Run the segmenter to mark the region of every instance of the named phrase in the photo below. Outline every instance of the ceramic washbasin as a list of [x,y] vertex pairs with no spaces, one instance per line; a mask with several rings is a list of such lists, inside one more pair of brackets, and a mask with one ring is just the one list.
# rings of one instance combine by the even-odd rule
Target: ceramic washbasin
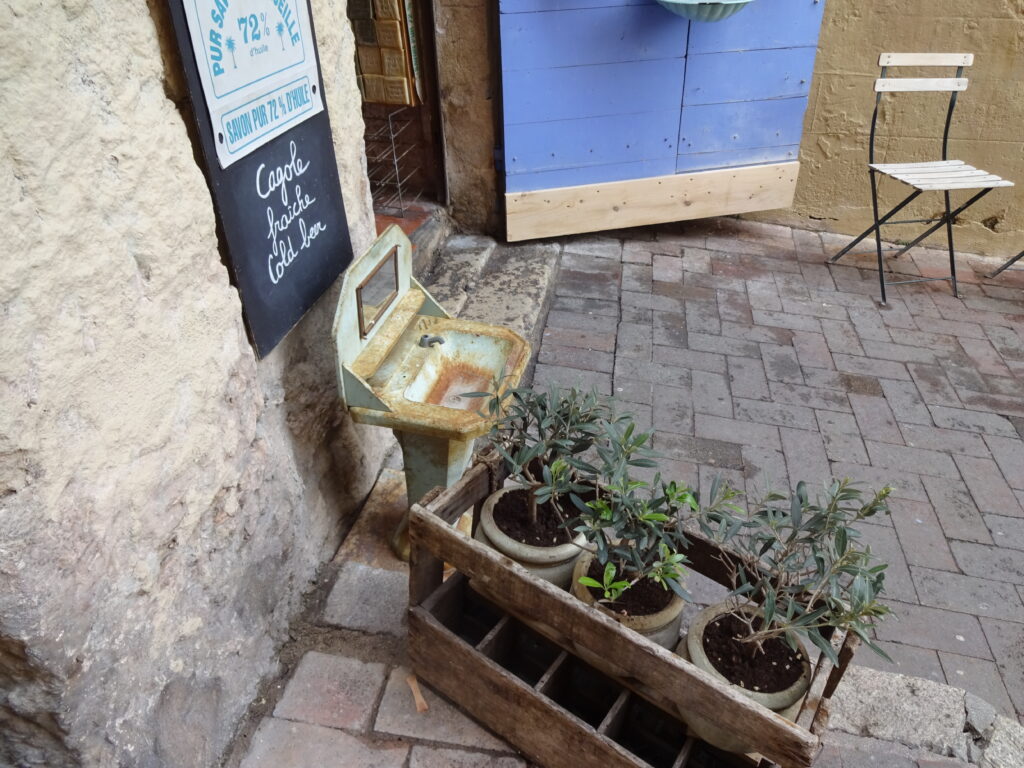
[[[453,318],[412,275],[412,245],[400,228],[391,225],[345,274],[332,331],[337,352],[340,396],[353,421],[392,429],[402,449],[407,497],[411,505],[437,486],[449,487],[459,480],[472,459],[474,440],[489,431],[492,421],[478,412],[483,404],[480,399],[460,397],[466,392],[491,391],[498,378],[504,387],[517,387],[531,356],[530,344],[519,334],[504,327]],[[392,538],[393,549],[404,559],[408,554],[407,528],[404,521]],[[424,336],[442,340],[432,344],[420,343]]]
[[[519,381],[529,359],[529,345],[522,337],[509,329],[465,320],[417,315],[387,352],[370,347],[354,362],[353,369],[368,385],[387,410],[349,407],[354,420],[408,432],[450,439],[468,440],[486,433],[490,427],[489,421],[477,412],[482,403],[477,399],[460,397],[467,392],[490,391],[500,377],[512,387]],[[423,347],[419,342],[423,336],[438,336],[444,341]]]
[[491,390],[495,381],[504,374],[511,358],[517,358],[520,346],[513,340],[500,336],[451,328],[446,330],[434,328],[434,332],[442,341],[428,346],[418,372],[406,389],[404,395],[407,400],[460,410],[479,409],[480,399],[462,397],[465,393]]

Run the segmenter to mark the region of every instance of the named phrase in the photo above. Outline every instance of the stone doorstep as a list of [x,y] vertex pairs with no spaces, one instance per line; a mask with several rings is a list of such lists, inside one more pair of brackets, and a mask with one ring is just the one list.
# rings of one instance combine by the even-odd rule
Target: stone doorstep
[[[911,750],[917,760],[943,757],[986,768],[1024,768],[1024,725],[1013,719],[998,714],[995,707],[976,696],[955,687],[927,680],[860,666],[850,666],[831,701],[829,727],[824,742],[843,749],[863,749],[846,742],[849,736],[892,746],[889,751],[903,759],[907,756],[900,750]],[[883,759],[878,765],[888,765]]]

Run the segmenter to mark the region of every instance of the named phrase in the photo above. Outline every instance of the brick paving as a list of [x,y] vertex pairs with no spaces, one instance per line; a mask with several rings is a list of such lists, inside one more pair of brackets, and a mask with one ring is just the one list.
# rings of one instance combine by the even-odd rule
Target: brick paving
[[[897,617],[878,630],[879,643],[895,658],[897,671],[959,686],[1024,719],[1024,272],[1011,272],[992,282],[980,276],[992,265],[971,258],[961,262],[960,299],[951,296],[947,282],[890,288],[890,304],[880,307],[873,255],[846,257],[837,265],[825,266],[826,254],[838,250],[844,238],[725,218],[673,230],[625,232],[619,237],[566,238],[556,294],[543,336],[534,382],[590,386],[617,397],[654,436],[654,444],[681,480],[700,485],[719,473],[750,494],[803,481],[819,487],[833,476],[847,476],[872,485],[893,484],[892,517],[867,526],[866,539],[889,565],[888,599]],[[921,248],[894,267],[906,275],[937,274],[947,256]],[[895,668],[865,651],[859,661],[881,669]]]

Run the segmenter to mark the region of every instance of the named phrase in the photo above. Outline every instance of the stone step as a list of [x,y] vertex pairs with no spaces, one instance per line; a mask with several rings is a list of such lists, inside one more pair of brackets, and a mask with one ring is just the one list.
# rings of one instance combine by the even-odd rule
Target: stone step
[[452,315],[459,316],[468,300],[469,294],[475,287],[496,247],[496,243],[492,238],[476,235],[453,235],[443,244],[431,273],[427,278],[426,285],[432,296],[444,306]]
[[523,245],[501,245],[496,248],[476,283],[468,292],[468,299],[459,316],[469,319],[504,326],[518,332],[531,343],[535,359],[548,311],[553,300],[555,284],[559,269],[561,246],[553,243]]
[[439,259],[440,254],[453,229],[453,223],[445,208],[438,206],[433,206],[429,216],[409,235],[414,248],[412,257],[413,265],[413,273],[418,279],[432,272]]

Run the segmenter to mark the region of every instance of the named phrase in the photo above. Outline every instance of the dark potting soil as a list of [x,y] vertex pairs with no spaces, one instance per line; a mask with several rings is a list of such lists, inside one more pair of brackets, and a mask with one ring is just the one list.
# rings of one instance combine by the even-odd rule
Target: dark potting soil
[[[731,613],[706,624],[702,640],[704,650],[715,669],[732,683],[751,691],[772,693],[784,690],[796,682],[802,671],[801,657],[782,639],[777,638],[766,641],[762,646],[763,652],[758,651],[756,644],[736,639],[748,635],[747,625]],[[760,618],[755,623],[755,627],[760,627]]]
[[[616,602],[612,603],[605,602],[601,603],[607,609],[625,616],[641,616],[654,614],[663,609],[670,603],[674,593],[648,578],[644,578],[624,592]],[[587,575],[603,584],[603,568],[596,560],[592,560],[589,566]],[[603,590],[587,587],[595,600],[604,600]]]
[[493,510],[494,521],[500,530],[510,537],[524,544],[535,546],[554,546],[571,542],[573,537],[562,526],[558,516],[548,504],[537,505],[537,525],[532,525],[530,520],[528,491],[514,491],[504,494],[497,502]]

